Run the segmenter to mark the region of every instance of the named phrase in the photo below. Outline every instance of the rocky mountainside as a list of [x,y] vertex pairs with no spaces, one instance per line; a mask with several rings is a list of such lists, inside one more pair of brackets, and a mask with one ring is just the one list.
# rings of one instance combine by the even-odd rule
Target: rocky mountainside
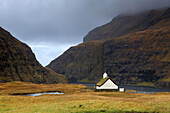
[[43,67],[41,65],[36,59],[35,56],[30,48],[25,44],[15,38],[8,32],[2,28],[0,26],[0,82],[1,82],[20,81],[38,83],[67,83],[67,80],[65,76],[60,74],[58,74],[53,71],[49,69],[46,69]]
[[[101,79],[103,72],[105,71],[114,79],[116,83],[121,84],[136,84],[149,83],[153,84],[158,87],[170,87],[170,30],[169,32],[170,26],[170,9],[161,11],[153,10],[145,14],[150,15],[145,21],[140,21],[135,19],[140,18],[141,14],[134,15],[134,17],[130,14],[131,19],[136,23],[134,24],[130,24],[123,28],[123,21],[118,25],[113,24],[109,23],[101,27],[99,27],[99,31],[95,32],[96,34],[89,39],[85,37],[84,39],[88,39],[86,42],[74,47],[72,47],[59,57],[54,60],[47,66],[56,72],[66,75],[70,82],[95,82]],[[108,34],[115,34],[115,31],[116,30],[108,30],[103,28],[110,25],[110,28],[119,28],[119,25],[123,29],[134,27],[134,30],[131,30],[127,32],[123,32],[118,30],[116,32],[122,35],[115,35],[115,38],[108,39],[107,35],[103,35],[100,33],[108,32]],[[121,17],[124,22],[129,16],[126,14],[125,19]],[[96,40],[100,40],[98,41],[90,41],[97,37]],[[114,21],[117,18],[121,18],[119,16],[112,20]],[[139,25],[143,27],[135,27],[133,26],[139,26]],[[92,33],[96,30],[94,30],[89,33]],[[137,28],[141,28],[140,30]],[[105,40],[105,41],[101,41],[101,40]]]
[[165,18],[169,15],[166,13],[169,13],[168,10],[153,10],[149,12],[143,12],[138,14],[124,15],[120,15],[116,17],[110,22],[109,23],[102,26],[98,27],[91,31],[85,36],[83,40],[84,42],[91,41],[96,41],[94,40],[100,41],[104,41],[108,39],[111,39],[119,37],[127,34],[145,30],[152,26],[153,26],[164,18]]

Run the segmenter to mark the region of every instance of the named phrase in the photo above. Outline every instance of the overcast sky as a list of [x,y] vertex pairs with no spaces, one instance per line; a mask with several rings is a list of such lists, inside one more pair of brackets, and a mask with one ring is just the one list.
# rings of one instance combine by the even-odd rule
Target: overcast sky
[[10,32],[13,36],[22,41],[30,46],[35,54],[38,61],[44,66],[50,63],[50,61],[54,59],[58,56],[62,54],[65,50],[72,46],[82,43],[84,37],[88,32],[94,28],[104,24],[110,21],[117,15],[124,13],[132,13],[139,12],[145,10],[168,7],[170,6],[170,0],[0,0],[0,26]]

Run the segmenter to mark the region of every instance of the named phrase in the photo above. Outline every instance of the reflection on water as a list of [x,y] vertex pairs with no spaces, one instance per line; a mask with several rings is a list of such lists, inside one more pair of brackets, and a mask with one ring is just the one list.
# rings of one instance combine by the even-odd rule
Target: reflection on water
[[31,97],[39,96],[45,94],[63,94],[65,93],[55,92],[44,92],[40,93],[30,94],[26,94],[22,96],[33,96]]
[[[148,86],[143,86],[129,85],[119,85],[119,87],[122,87],[126,89],[127,90],[133,90],[135,91],[131,93],[139,93],[152,94],[158,92],[170,92],[170,89],[163,88],[159,88]],[[87,86],[88,87],[95,87],[95,84],[93,83],[71,83],[74,84],[82,84]]]

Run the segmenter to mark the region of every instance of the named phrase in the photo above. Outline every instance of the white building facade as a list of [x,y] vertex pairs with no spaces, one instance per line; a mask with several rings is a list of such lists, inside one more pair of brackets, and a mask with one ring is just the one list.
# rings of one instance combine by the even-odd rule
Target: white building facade
[[106,72],[103,74],[103,79],[100,80],[96,85],[96,90],[118,90],[119,88],[119,86],[115,83],[114,82],[110,77],[109,78]]

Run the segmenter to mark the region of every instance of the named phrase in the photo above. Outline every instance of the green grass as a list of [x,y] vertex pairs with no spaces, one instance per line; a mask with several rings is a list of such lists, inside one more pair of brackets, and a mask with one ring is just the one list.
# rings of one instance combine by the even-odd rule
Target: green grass
[[[145,94],[126,93],[114,92],[81,92],[82,88],[82,86],[76,85],[66,84],[66,87],[59,85],[55,84],[50,87],[55,86],[59,88],[64,91],[64,89],[69,87],[70,89],[71,90],[63,95],[50,95],[48,94],[36,97],[13,96],[7,94],[5,95],[0,95],[0,113],[72,113],[103,113],[101,112],[110,113],[114,113],[112,112],[121,113],[127,113],[136,112],[134,113],[143,112],[159,112],[166,113],[170,112],[170,93]],[[43,89],[41,85],[33,84],[29,85],[32,86],[36,86],[40,88],[40,85],[43,91],[47,89],[44,87],[48,87],[50,86],[44,84],[43,87],[46,89]],[[3,90],[9,90],[12,86],[8,83],[0,86],[4,87],[8,88]],[[22,83],[20,83],[20,87],[25,87],[26,84],[28,85],[28,83],[22,85]],[[31,89],[27,89],[28,92],[32,91]],[[15,88],[13,88],[13,92],[15,92]],[[14,85],[16,86],[15,82]],[[8,85],[9,87],[5,86]],[[20,92],[23,91],[22,89]]]
[[136,85],[145,86],[154,86],[154,83],[143,82],[141,83],[136,84]]
[[[51,112],[59,113],[84,112],[84,113],[88,112],[92,113],[99,112],[129,112],[133,111],[140,112],[170,112],[169,110],[170,106],[169,94],[150,95],[130,94],[130,98],[129,96],[125,96],[129,94],[123,93],[113,93],[108,96],[108,95],[100,95],[101,91],[100,93],[89,93],[77,95],[78,94],[62,95],[54,95],[56,96],[47,95],[36,97],[11,96],[0,96],[0,112],[2,113],[6,112],[7,113],[15,113],[13,112],[21,113],[25,113],[23,112],[30,113],[36,113],[34,112],[43,113],[53,113]],[[164,100],[165,101],[160,101],[160,98]],[[107,93],[103,92],[103,94]],[[155,98],[159,97],[159,99]],[[167,98],[166,100],[164,99]]]
[[168,76],[164,78],[160,81],[169,82],[170,82],[170,76]]

